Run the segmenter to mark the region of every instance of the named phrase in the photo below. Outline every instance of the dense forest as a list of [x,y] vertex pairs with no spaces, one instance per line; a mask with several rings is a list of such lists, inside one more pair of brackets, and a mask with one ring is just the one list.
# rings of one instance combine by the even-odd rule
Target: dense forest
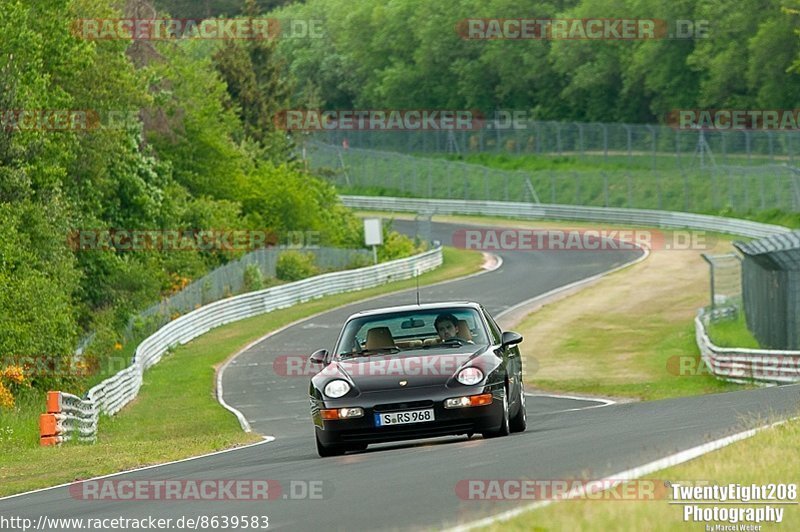
[[[487,114],[497,109],[518,109],[532,112],[538,119],[643,123],[663,122],[670,110],[685,108],[795,108],[800,100],[800,77],[796,64],[800,49],[800,4],[795,0],[610,0],[395,0],[391,2],[335,0],[311,0],[289,3],[282,0],[264,0],[258,3],[279,20],[322,20],[324,37],[281,39],[278,50],[297,82],[293,96],[329,109],[369,108],[408,109],[426,108],[479,109]],[[594,18],[655,19],[665,21],[670,34],[688,37],[639,40],[466,40],[456,28],[464,19],[487,18]],[[237,0],[158,0],[158,6],[178,16],[241,15]],[[705,31],[686,32],[686,28],[703,27]]]
[[[361,248],[360,222],[339,203],[333,187],[308,175],[294,158],[291,138],[270,128],[269,113],[288,104],[292,86],[274,56],[274,43],[266,41],[233,42],[207,41],[168,42],[78,39],[69,24],[77,18],[118,17],[149,6],[143,1],[128,2],[127,13],[120,13],[114,0],[4,0],[0,9],[0,108],[4,122],[0,130],[0,349],[0,369],[17,357],[69,357],[84,334],[98,332],[91,350],[100,352],[117,346],[119,331],[131,315],[185,285],[186,279],[195,278],[243,253],[219,247],[177,252],[173,249],[105,250],[78,251],[70,243],[70,236],[85,230],[253,229],[283,234],[288,231],[318,231],[319,244]],[[48,126],[16,127],[11,119],[17,110],[91,110],[99,122],[92,127],[61,131]],[[111,116],[129,116],[127,120],[109,120]]]
[[[390,2],[352,2],[348,0],[310,0],[277,10],[278,19],[322,19],[325,24],[325,39],[284,39],[278,46],[298,84],[295,93],[328,108],[391,109],[479,109],[487,114],[496,109],[529,110],[538,119],[646,123],[663,122],[669,110],[685,108],[795,108],[800,102],[800,75],[795,67],[800,47],[800,15],[784,0],[569,0],[544,2],[528,0],[398,0]],[[697,38],[634,40],[465,40],[456,29],[461,20],[483,18],[635,18],[664,20],[669,31],[677,35],[678,20],[697,22],[708,30]]]

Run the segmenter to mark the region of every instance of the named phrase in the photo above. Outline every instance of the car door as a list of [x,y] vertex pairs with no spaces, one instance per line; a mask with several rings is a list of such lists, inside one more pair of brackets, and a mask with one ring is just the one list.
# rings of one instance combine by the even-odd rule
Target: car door
[[[506,369],[509,379],[510,386],[509,395],[509,404],[516,405],[520,400],[521,394],[523,393],[522,382],[522,365],[521,356],[517,345],[502,348],[502,355],[506,365]],[[482,308],[483,313],[489,326],[492,342],[496,344],[501,344],[502,330],[496,323],[492,317],[486,310]]]

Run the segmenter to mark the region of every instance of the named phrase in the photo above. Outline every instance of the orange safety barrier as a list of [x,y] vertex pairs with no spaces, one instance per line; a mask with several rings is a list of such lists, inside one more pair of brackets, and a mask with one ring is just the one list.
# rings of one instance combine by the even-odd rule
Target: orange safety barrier
[[61,433],[61,429],[58,418],[61,414],[61,393],[56,391],[49,391],[47,395],[46,407],[47,413],[40,415],[39,423],[40,433],[40,446],[50,446],[59,444],[62,440]]

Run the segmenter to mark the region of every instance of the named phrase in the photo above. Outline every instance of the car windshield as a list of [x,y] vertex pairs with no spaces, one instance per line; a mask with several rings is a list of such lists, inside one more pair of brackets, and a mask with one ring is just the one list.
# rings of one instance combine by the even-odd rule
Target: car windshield
[[458,307],[454,308],[430,309],[378,314],[356,318],[348,322],[335,351],[342,358],[350,357],[365,356],[423,349],[430,350],[443,350],[466,345],[478,347],[482,345],[488,345],[487,335],[484,324],[478,312],[474,308]]

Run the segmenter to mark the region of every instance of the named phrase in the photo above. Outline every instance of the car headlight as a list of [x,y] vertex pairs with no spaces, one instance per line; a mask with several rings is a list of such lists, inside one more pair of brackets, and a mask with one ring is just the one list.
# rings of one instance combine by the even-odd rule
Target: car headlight
[[325,395],[331,398],[339,398],[343,396],[349,392],[351,388],[348,382],[338,379],[330,382],[325,386],[324,391]]
[[475,367],[468,367],[463,369],[457,374],[456,379],[460,383],[466,385],[472,385],[476,384],[480,382],[484,379],[484,375],[482,371]]

